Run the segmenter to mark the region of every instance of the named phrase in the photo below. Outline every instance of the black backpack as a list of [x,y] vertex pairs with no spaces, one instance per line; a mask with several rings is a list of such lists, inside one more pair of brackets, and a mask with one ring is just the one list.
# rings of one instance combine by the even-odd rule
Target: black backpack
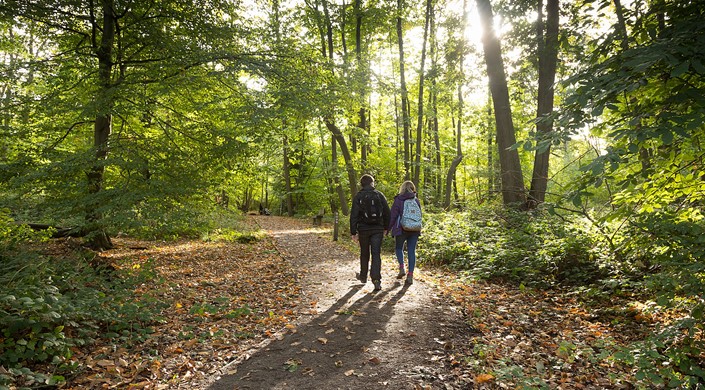
[[360,212],[360,222],[361,222],[367,225],[383,225],[383,202],[380,195],[377,191],[364,191],[359,200]]

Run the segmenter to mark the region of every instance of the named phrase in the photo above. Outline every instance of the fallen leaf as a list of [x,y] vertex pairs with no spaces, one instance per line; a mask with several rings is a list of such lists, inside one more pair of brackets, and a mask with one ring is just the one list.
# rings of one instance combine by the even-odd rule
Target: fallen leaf
[[109,360],[100,360],[96,362],[97,365],[103,367],[108,367],[115,366],[115,364],[113,361]]
[[480,374],[474,378],[474,381],[477,383],[486,383],[491,381],[494,380],[495,377],[493,375],[489,374]]

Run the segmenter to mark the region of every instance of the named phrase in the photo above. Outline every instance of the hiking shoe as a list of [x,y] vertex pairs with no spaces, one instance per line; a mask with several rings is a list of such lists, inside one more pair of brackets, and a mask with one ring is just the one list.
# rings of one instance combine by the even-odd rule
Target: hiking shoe
[[412,274],[408,274],[406,277],[405,283],[406,285],[410,285],[413,284],[413,276]]
[[365,284],[367,281],[367,277],[362,278],[360,275],[360,273],[356,273],[354,277],[362,283]]
[[396,279],[401,279],[405,277],[406,275],[406,271],[405,273],[404,269],[400,269],[399,273],[397,274]]
[[374,287],[373,291],[380,291],[382,289],[381,286],[381,281],[379,280],[373,280]]

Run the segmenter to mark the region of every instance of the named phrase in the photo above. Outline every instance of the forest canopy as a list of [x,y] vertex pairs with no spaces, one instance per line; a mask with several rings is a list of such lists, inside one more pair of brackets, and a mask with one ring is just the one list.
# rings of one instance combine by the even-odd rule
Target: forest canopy
[[[642,287],[659,308],[677,309],[683,315],[656,339],[677,345],[678,378],[705,378],[692,362],[701,359],[705,288],[704,155],[700,139],[705,133],[705,5],[703,1],[650,0],[508,1],[428,0],[424,2],[363,0],[247,1],[215,0],[149,1],[5,0],[0,6],[0,202],[3,249],[19,236],[18,225],[51,227],[49,234],[78,234],[95,250],[111,248],[111,237],[122,233],[145,238],[196,237],[216,227],[213,216],[233,209],[245,214],[263,207],[281,215],[347,214],[361,174],[374,174],[378,188],[391,198],[403,180],[414,180],[425,208],[434,219],[455,227],[449,237],[442,226],[422,244],[429,263],[477,271],[485,277],[497,276],[521,283],[547,269],[551,285],[570,279],[568,270],[595,270],[585,281]],[[474,250],[468,242],[483,242],[497,222],[507,227],[506,258]],[[532,242],[513,239],[524,229]],[[488,258],[508,260],[501,264],[489,264]],[[528,266],[516,259],[532,259]]]

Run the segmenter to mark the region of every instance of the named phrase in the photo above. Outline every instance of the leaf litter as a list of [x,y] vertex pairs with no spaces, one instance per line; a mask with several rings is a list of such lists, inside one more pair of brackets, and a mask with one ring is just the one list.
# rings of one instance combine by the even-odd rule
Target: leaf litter
[[[314,389],[331,374],[322,366],[307,365],[304,356],[326,352],[330,370],[342,370],[342,379],[392,388],[404,384],[413,388],[450,389],[473,388],[513,388],[526,383],[564,389],[607,388],[630,388],[630,369],[606,358],[614,347],[639,338],[654,325],[647,318],[634,322],[621,322],[597,317],[564,291],[532,291],[499,284],[463,281],[450,271],[419,269],[417,279],[421,282],[405,291],[396,283],[387,296],[374,297],[366,286],[354,292],[365,296],[351,305],[330,308],[332,316],[323,325],[324,330],[306,338],[309,330],[301,324],[301,319],[322,316],[328,302],[338,299],[339,286],[348,283],[356,262],[343,267],[335,263],[343,256],[355,259],[347,247],[320,237],[312,246],[311,238],[288,240],[285,248],[277,241],[294,230],[308,229],[304,221],[279,217],[269,225],[281,225],[266,238],[249,244],[182,240],[175,242],[138,241],[125,238],[115,238],[116,248],[100,255],[121,267],[137,269],[152,261],[159,277],[135,290],[135,295],[150,295],[169,307],[150,325],[154,333],[144,342],[122,346],[108,343],[74,347],[72,362],[83,368],[82,374],[68,380],[65,389],[92,388],[190,389],[205,388],[224,374],[246,381],[255,377],[256,371],[243,372],[239,365],[252,359],[261,359],[268,343],[285,342],[290,356],[281,355],[279,370],[289,375],[306,376]],[[317,258],[326,265],[328,274],[304,266],[306,258]],[[383,266],[390,275],[396,272],[394,261],[387,255]],[[320,290],[302,291],[303,280],[315,284]],[[385,322],[378,321],[386,312],[393,312]],[[395,362],[399,355],[406,355],[407,360]],[[386,372],[386,364],[399,365]],[[330,359],[341,354],[349,359]],[[394,312],[396,306],[404,308],[403,312]],[[330,233],[321,228],[317,235]]]

